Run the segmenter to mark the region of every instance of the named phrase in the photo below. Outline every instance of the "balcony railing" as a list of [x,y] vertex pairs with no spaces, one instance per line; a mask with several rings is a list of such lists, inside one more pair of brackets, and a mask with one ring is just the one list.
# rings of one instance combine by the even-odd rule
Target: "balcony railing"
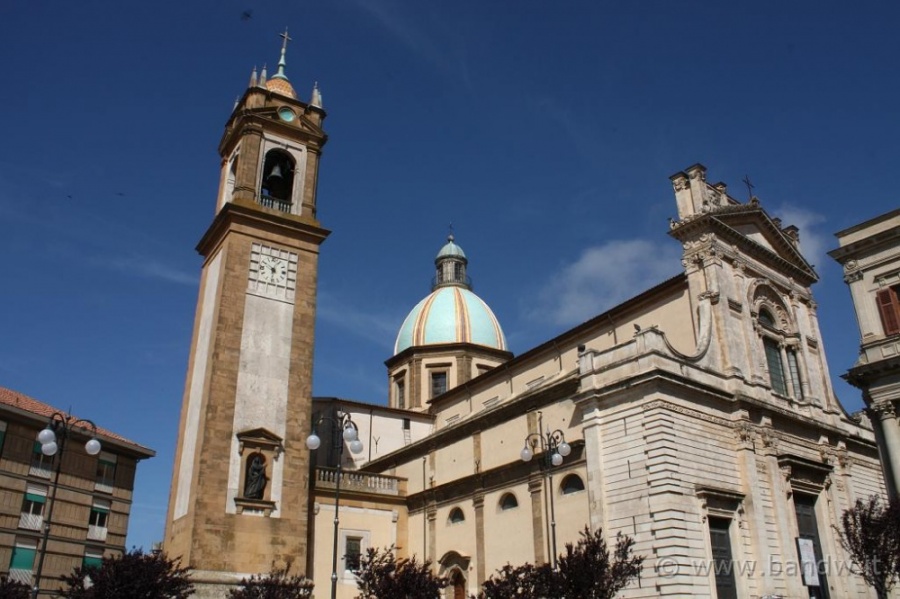
[[[341,489],[352,491],[395,496],[400,494],[400,478],[391,476],[355,471],[341,470]],[[319,488],[336,488],[337,468],[316,467],[315,486]]]
[[107,537],[108,531],[107,527],[96,526],[94,525],[89,525],[87,535],[87,540],[105,541]]
[[32,569],[18,569],[10,568],[8,578],[13,581],[21,583],[30,586],[32,583]]
[[19,528],[34,530],[40,530],[43,523],[43,518],[41,514],[37,514],[21,513],[19,524]]
[[290,213],[292,204],[290,201],[283,200],[270,196],[262,195],[257,198],[257,202],[262,206],[286,213]]
[[45,478],[50,478],[52,471],[51,472],[52,462],[45,462],[39,459],[37,459],[32,461],[29,471],[29,475]]

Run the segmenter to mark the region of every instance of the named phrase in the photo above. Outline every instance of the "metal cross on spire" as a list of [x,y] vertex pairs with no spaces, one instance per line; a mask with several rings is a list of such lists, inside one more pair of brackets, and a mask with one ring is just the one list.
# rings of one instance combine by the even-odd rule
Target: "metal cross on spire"
[[289,37],[288,33],[288,29],[286,26],[285,32],[278,35],[283,38],[282,52],[282,56],[286,51],[287,43],[293,39]]
[[280,58],[278,64],[278,70],[275,76],[286,80],[287,78],[284,71],[286,64],[286,50],[288,42],[293,40],[289,37],[287,28],[286,26],[284,33],[279,34],[283,41]]
[[751,182],[748,175],[745,175],[744,179],[742,181],[744,182],[748,189],[748,199],[752,199],[753,197],[753,188],[755,187]]

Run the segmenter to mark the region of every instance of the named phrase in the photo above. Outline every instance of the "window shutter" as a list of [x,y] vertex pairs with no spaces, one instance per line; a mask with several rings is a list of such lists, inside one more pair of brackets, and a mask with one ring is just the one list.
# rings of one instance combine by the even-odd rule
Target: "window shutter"
[[36,552],[36,545],[26,545],[17,543],[13,551],[10,563],[10,569],[14,569],[31,570],[33,566]]
[[885,335],[891,335],[900,333],[900,308],[896,293],[893,288],[889,288],[877,292],[877,301]]

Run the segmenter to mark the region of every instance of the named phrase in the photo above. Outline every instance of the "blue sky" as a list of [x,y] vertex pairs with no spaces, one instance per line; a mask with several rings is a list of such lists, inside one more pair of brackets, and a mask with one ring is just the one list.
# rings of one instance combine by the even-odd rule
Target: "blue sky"
[[253,65],[276,64],[283,27],[291,28],[287,75],[304,99],[318,80],[329,116],[318,198],[321,223],[333,231],[321,254],[314,393],[383,403],[387,385],[384,364],[406,311],[428,292],[433,260],[451,223],[468,257],[476,291],[496,312],[514,352],[521,352],[679,271],[679,245],[667,236],[667,218],[677,214],[668,175],[700,161],[740,199],[747,197],[740,179],[749,174],[765,209],[800,227],[802,248],[822,277],[814,290],[835,389],[848,410],[861,407],[859,394],[838,379],[858,354],[858,331],[840,269],[824,253],[837,245],[832,233],[898,206],[895,177],[900,133],[899,6],[864,2],[676,2],[323,0],[319,2],[236,0],[73,3],[11,0],[0,4],[0,102],[5,118],[0,154],[0,341],[0,384],[72,411],[157,450],[159,456],[140,465],[128,544],[146,547],[161,539],[200,268],[194,246],[212,219],[220,164],[215,150],[234,101],[243,92]]

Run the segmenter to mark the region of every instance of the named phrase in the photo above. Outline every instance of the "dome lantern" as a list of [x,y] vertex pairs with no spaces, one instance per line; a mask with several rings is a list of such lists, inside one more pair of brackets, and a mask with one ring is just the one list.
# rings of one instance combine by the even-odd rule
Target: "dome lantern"
[[454,236],[450,234],[447,239],[447,243],[442,247],[435,259],[436,272],[432,284],[432,290],[446,286],[459,286],[471,290],[471,281],[466,273],[467,259],[461,247],[455,244]]

